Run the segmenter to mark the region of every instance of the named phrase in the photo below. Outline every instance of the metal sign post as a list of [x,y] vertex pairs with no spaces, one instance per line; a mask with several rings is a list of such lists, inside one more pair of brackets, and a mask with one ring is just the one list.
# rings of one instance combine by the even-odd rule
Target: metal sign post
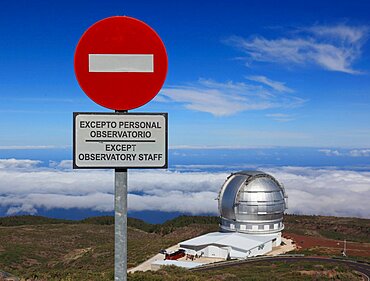
[[[114,281],[127,281],[127,211],[128,177],[128,169],[124,168],[116,168],[115,171],[115,181],[114,179],[115,187],[114,207],[115,213],[115,249],[114,254],[115,270]],[[115,111],[118,112],[127,113],[127,111]]]
[[127,169],[115,169],[115,210],[115,277],[114,281],[127,281],[127,206],[128,174]]

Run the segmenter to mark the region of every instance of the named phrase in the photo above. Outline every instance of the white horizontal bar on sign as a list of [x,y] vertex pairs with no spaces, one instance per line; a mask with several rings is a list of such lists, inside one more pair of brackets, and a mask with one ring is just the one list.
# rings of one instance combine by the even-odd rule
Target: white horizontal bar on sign
[[89,72],[154,72],[153,58],[154,58],[153,54],[89,54]]

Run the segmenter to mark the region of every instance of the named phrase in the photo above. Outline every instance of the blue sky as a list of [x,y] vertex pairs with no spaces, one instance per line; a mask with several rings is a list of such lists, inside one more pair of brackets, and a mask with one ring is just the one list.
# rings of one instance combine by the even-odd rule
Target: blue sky
[[370,139],[370,21],[368,1],[285,1],[281,2],[267,1],[56,1],[4,1],[0,10],[0,100],[0,131],[0,146],[53,146],[62,147],[72,145],[72,111],[109,111],[93,103],[78,86],[73,71],[73,58],[75,46],[83,32],[96,21],[112,15],[127,15],[143,20],[154,28],[165,43],[169,59],[169,72],[163,89],[156,99],[135,111],[150,112],[169,112],[170,147],[217,146],[245,147],[256,146],[369,147]]
[[286,186],[290,203],[288,212],[295,213],[369,217],[370,99],[370,1],[364,1],[139,1],[128,1],[8,0],[0,4],[0,215],[29,214],[42,214],[72,218],[113,212],[113,170],[72,170],[72,112],[110,111],[97,105],[84,94],[76,81],[73,68],[74,50],[83,32],[95,22],[109,16],[126,15],[140,19],[154,28],[165,43],[169,60],[169,72],[163,89],[153,101],[134,111],[141,112],[169,112],[169,170],[129,171],[129,212],[147,212],[207,214],[217,214],[217,194],[228,173],[243,169],[260,169],[273,175]]

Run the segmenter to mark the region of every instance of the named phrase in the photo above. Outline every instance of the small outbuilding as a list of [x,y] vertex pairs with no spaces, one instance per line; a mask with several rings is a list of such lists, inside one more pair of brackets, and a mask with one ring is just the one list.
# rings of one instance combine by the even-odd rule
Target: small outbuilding
[[278,235],[264,235],[259,236],[233,232],[235,233],[212,232],[180,243],[180,247],[188,251],[192,251],[198,256],[213,258],[232,259],[243,259],[254,256],[263,255],[269,252],[276,246],[276,242],[280,240]]

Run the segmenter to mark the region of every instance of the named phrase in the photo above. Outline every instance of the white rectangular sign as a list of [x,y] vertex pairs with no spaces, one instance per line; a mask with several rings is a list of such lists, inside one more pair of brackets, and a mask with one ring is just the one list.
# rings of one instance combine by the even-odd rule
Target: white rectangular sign
[[153,54],[89,54],[89,72],[147,72],[151,73],[154,72],[154,58]]
[[74,168],[167,168],[167,153],[168,147],[167,124],[167,113],[79,113],[74,113],[74,123],[73,164]]

